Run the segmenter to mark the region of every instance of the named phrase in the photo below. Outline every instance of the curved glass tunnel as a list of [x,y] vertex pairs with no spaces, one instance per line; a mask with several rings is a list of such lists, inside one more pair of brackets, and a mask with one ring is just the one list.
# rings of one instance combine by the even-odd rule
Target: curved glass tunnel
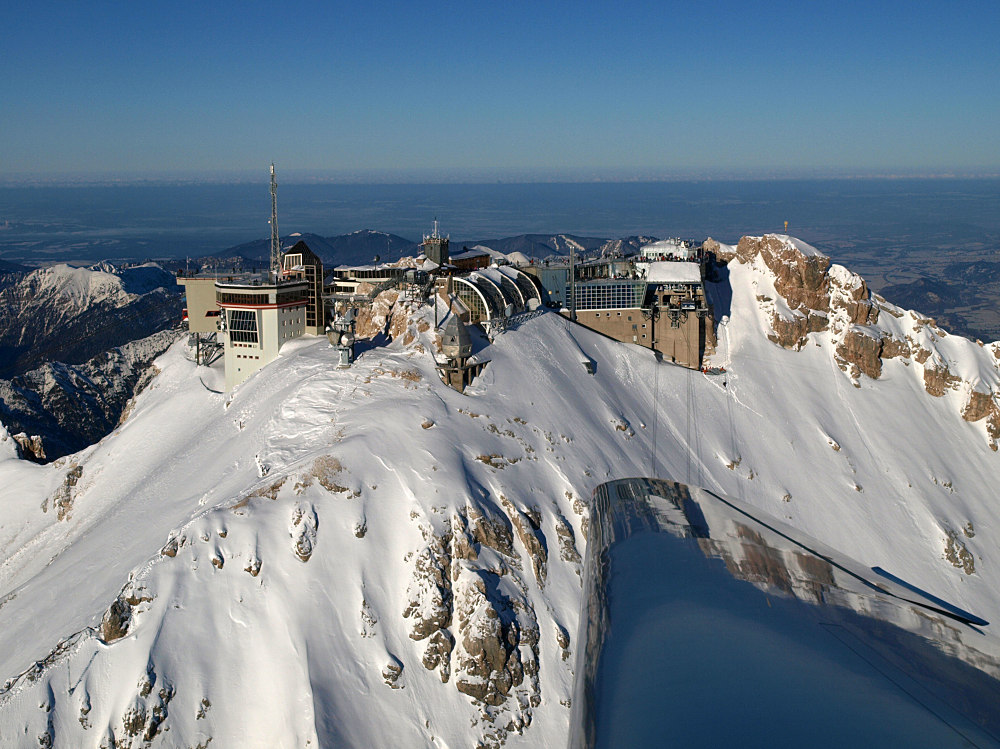
[[579,634],[570,747],[762,746],[779,747],[905,746],[909,747],[1000,746],[1000,640],[983,620],[889,575],[866,568],[743,503],[683,484],[653,479],[626,479],[602,485],[595,492],[585,575],[585,602]]

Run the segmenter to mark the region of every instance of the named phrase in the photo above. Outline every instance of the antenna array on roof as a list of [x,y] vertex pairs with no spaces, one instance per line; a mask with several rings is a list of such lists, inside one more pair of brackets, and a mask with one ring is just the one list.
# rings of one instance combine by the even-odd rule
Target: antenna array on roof
[[270,178],[271,176],[270,188],[272,211],[270,223],[271,225],[271,242],[270,265],[272,275],[275,282],[279,278],[281,267],[281,253],[277,219],[277,205],[276,201],[277,185],[275,171],[275,167],[272,161],[270,168]]

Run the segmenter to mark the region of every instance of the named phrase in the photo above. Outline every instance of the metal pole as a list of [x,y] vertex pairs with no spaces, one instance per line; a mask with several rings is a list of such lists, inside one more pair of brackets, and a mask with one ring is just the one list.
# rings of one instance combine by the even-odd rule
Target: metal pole
[[576,313],[575,282],[575,249],[573,244],[570,244],[570,319],[575,322],[577,318]]

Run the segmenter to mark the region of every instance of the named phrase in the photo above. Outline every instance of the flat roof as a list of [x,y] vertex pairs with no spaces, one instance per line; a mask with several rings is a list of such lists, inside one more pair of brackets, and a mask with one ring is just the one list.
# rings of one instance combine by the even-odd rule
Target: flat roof
[[276,282],[264,282],[258,279],[253,280],[237,281],[216,281],[216,287],[233,288],[255,291],[265,291],[278,289],[293,288],[307,285],[306,280],[283,280]]
[[450,259],[455,260],[466,259],[483,256],[490,256],[492,253],[479,249],[473,248],[466,251],[450,255]]
[[651,283],[702,283],[700,264],[693,262],[671,261],[650,262],[646,280]]

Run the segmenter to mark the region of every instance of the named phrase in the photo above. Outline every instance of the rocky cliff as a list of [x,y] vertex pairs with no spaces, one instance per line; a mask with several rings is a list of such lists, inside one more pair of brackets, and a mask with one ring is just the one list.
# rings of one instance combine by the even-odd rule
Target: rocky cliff
[[983,423],[991,449],[997,450],[1000,439],[1000,376],[996,365],[1000,356],[1000,342],[987,345],[949,334],[932,319],[896,306],[869,290],[864,280],[806,243],[783,235],[767,235],[760,237],[744,236],[734,248],[711,242],[707,245],[723,261],[735,261],[756,271],[754,282],[759,309],[770,326],[767,336],[774,343],[787,349],[800,350],[810,341],[810,334],[829,332],[834,343],[836,364],[857,386],[862,376],[877,380],[882,376],[884,362],[896,358],[919,369],[927,395],[940,398],[950,393],[964,420]]

